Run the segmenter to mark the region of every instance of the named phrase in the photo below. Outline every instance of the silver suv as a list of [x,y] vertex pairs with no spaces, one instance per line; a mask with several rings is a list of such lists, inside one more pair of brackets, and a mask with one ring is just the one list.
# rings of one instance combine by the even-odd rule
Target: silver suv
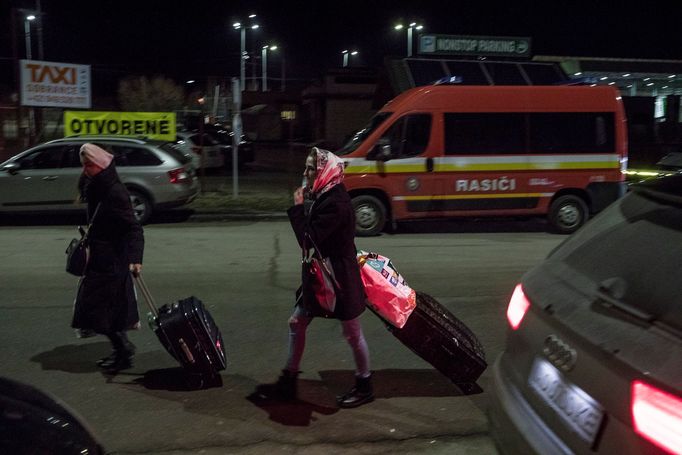
[[129,192],[135,214],[140,222],[145,223],[154,211],[178,206],[191,202],[199,192],[198,178],[190,157],[185,156],[170,143],[125,137],[79,136],[50,141],[27,150],[0,164],[0,212],[35,212],[84,210],[85,204],[79,203],[77,185],[81,172],[79,153],[80,146],[87,142],[100,144],[113,153],[118,173]]

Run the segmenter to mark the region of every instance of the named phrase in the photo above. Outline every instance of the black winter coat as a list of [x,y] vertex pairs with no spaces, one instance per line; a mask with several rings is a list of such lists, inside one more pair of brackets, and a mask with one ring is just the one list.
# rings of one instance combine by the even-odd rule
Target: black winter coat
[[[307,232],[318,247],[323,258],[329,257],[340,288],[337,292],[337,302],[333,317],[343,320],[348,320],[358,317],[365,309],[365,294],[356,258],[356,248],[354,243],[355,223],[354,211],[348,194],[343,184],[339,184],[324,193],[313,203],[308,216],[304,213],[304,205],[295,205],[288,210],[288,215],[299,245],[303,245],[304,236]],[[324,316],[325,314],[316,302],[308,279],[309,275],[304,268],[302,272],[302,286],[303,298],[301,304],[311,316]]]
[[87,201],[89,218],[93,216],[98,204],[102,203],[92,223],[89,235],[90,255],[85,275],[80,282],[74,312],[72,327],[82,329],[89,329],[99,333],[107,333],[126,330],[133,327],[139,322],[139,318],[131,274],[128,269],[129,263],[142,263],[144,244],[143,230],[134,216],[128,192],[120,180],[112,161],[110,166],[91,178],[83,176],[79,185],[82,197]]

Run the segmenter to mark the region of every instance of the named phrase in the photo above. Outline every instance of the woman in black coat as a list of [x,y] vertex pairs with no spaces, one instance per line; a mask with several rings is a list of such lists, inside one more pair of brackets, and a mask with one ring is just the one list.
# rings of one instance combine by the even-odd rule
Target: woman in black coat
[[[328,313],[319,306],[311,289],[311,274],[303,267],[301,296],[289,321],[290,330],[289,354],[286,366],[276,385],[278,394],[286,398],[295,398],[299,367],[305,345],[306,329],[312,318],[320,316],[340,319],[343,329],[343,333],[353,352],[356,365],[356,385],[347,393],[336,398],[339,407],[355,407],[373,400],[368,348],[360,325],[360,316],[365,309],[365,295],[356,258],[356,248],[354,243],[355,221],[354,212],[350,198],[342,182],[344,165],[338,157],[325,150],[313,148],[306,161],[304,176],[307,182],[306,188],[299,188],[294,195],[295,205],[288,210],[288,215],[299,245],[303,248],[310,248],[312,242],[316,245],[322,258],[329,258],[338,284],[336,305],[333,313]],[[313,202],[306,210],[305,193]]]
[[80,282],[74,310],[72,327],[85,331],[92,331],[108,336],[113,346],[113,353],[97,362],[101,367],[108,370],[119,370],[131,367],[135,348],[126,335],[126,331],[140,326],[131,272],[137,274],[141,272],[144,243],[143,230],[134,215],[127,190],[120,180],[113,162],[113,156],[103,149],[93,144],[84,144],[80,151],[83,173],[79,185],[81,197],[87,201],[89,219],[93,222],[89,232],[89,258],[84,277]]

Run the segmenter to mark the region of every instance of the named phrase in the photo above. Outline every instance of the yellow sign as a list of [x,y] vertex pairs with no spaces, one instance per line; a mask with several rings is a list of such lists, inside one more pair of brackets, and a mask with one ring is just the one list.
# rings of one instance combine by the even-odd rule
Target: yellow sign
[[64,126],[65,136],[84,135],[115,135],[144,137],[150,139],[173,141],[176,139],[176,115],[172,112],[106,112],[84,111],[64,111]]

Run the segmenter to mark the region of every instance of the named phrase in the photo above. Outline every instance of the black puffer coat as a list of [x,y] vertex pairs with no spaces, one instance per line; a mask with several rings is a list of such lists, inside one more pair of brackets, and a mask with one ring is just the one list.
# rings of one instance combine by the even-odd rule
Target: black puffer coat
[[120,180],[113,163],[92,178],[82,177],[79,188],[88,205],[88,214],[92,218],[98,204],[102,203],[95,217],[89,234],[90,256],[85,275],[80,283],[74,311],[72,327],[82,329],[89,329],[99,333],[107,333],[126,330],[136,325],[139,321],[137,306],[131,275],[128,269],[129,263],[142,263],[144,244],[143,230],[135,218],[127,190]]
[[[319,249],[322,257],[329,257],[340,288],[337,292],[337,302],[333,317],[343,320],[350,320],[360,315],[365,309],[365,295],[356,258],[356,248],[354,243],[355,221],[354,212],[350,198],[343,184],[339,184],[324,193],[313,203],[308,216],[304,213],[304,205],[292,206],[287,212],[299,245],[303,245],[305,233],[309,234]],[[311,316],[323,316],[324,313],[316,302],[308,280],[309,275],[304,269],[302,273],[303,306]]]

